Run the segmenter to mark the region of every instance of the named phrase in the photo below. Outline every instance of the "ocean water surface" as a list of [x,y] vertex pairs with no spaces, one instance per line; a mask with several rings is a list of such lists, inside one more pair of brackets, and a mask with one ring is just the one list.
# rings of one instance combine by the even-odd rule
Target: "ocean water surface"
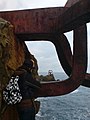
[[[41,104],[40,109],[37,115],[36,116],[36,120],[90,120],[90,88],[85,88],[87,87],[80,86],[80,87],[71,93],[66,95],[54,97],[42,97],[37,99],[41,102]],[[63,73],[54,73],[56,79],[58,79],[62,80],[64,79],[68,77]]]

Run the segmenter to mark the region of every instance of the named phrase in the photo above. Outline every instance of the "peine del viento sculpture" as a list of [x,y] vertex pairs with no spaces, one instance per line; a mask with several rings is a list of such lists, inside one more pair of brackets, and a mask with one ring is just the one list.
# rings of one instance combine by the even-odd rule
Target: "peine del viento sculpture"
[[[21,75],[22,76],[24,72],[28,80],[27,81],[26,83],[29,87],[32,84],[32,88],[35,88],[35,91],[29,94],[32,94],[33,98],[42,97],[58,96],[70,93],[76,89],[81,85],[85,86],[86,87],[90,87],[90,74],[86,73],[87,69],[87,62],[88,58],[87,53],[87,28],[86,24],[90,21],[90,1],[88,0],[68,0],[65,6],[63,7],[45,8],[26,10],[6,11],[0,12],[0,107],[1,111],[0,115],[2,120],[13,120],[18,120],[18,114],[16,110],[16,105],[9,105],[9,108],[8,106],[3,99],[3,92],[12,76],[19,75],[17,76]],[[32,53],[30,53],[25,43],[25,41],[33,41],[39,41],[44,40],[52,42],[55,46],[58,56],[60,62],[65,72],[69,77],[68,79],[61,81],[40,82],[40,78],[38,74],[38,63],[36,59]],[[73,54],[72,54],[70,45],[67,38],[64,33],[71,31],[72,29],[73,31]],[[26,72],[26,71],[30,71],[30,75],[29,78]],[[33,81],[30,81],[31,83],[29,83],[30,76]],[[31,104],[27,101],[28,102],[22,104]],[[27,98],[27,94],[25,97]],[[21,82],[20,85],[22,84]]]

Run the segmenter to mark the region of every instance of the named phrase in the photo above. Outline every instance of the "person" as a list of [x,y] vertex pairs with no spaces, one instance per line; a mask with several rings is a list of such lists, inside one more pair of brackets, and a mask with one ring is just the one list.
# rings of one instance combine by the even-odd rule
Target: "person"
[[41,86],[39,81],[37,81],[34,77],[33,79],[33,75],[34,65],[33,60],[25,60],[24,64],[17,70],[16,71],[14,75],[19,75],[19,80],[18,82],[20,90],[22,97],[22,101],[18,104],[17,105],[17,109],[19,117],[20,120],[35,120],[35,115],[38,111],[40,106],[40,102],[39,101],[35,101],[34,94],[38,89],[40,89]]

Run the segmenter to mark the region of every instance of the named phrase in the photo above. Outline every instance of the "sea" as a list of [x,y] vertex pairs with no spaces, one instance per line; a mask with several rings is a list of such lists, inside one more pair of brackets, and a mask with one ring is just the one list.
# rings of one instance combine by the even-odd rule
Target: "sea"
[[[36,120],[90,120],[90,88],[84,87],[85,86],[80,86],[79,88],[72,92],[66,95],[54,97],[43,97],[37,98],[40,102],[41,103],[39,112],[36,115]],[[55,77],[56,81],[57,79],[61,80],[63,80],[69,77],[64,73],[60,73],[56,72],[58,73],[53,73]],[[42,74],[45,75],[45,73]]]

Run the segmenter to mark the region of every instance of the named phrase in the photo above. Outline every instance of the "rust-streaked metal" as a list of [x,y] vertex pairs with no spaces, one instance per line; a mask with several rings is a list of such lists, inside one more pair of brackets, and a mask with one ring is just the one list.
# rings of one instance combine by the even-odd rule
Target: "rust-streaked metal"
[[[90,74],[86,74],[87,64],[87,35],[86,26],[81,26],[84,25],[90,21],[90,1],[88,0],[80,0],[80,1],[73,5],[69,7],[66,4],[66,7],[50,8],[38,9],[26,10],[12,11],[0,12],[0,17],[1,17],[11,22],[15,27],[15,33],[19,40],[24,40],[22,41],[29,40],[27,41],[35,40],[33,41],[47,40],[53,42],[56,48],[58,55],[60,61],[62,66],[65,71],[70,77],[67,79],[63,81],[56,81],[48,83],[42,83],[41,85],[41,89],[35,93],[35,97],[42,97],[55,96],[67,94],[78,88],[81,84],[85,86],[90,87]],[[67,32],[71,31],[72,29],[74,32],[74,42],[73,46],[74,46],[72,55],[70,47],[68,41],[64,35],[65,32]],[[12,111],[16,111],[11,109],[6,111],[4,119],[10,120],[10,114],[7,113],[11,113],[15,113]],[[15,118],[14,116],[13,120],[17,120],[16,116]],[[11,118],[12,120],[13,115],[14,114],[12,114]]]
[[69,8],[62,7],[54,8],[48,8],[38,9],[26,10],[12,11],[4,12],[0,12],[0,17],[1,17],[11,22],[15,27],[15,33],[18,34],[26,34],[26,35],[34,33],[33,36],[36,33],[40,34],[47,33],[56,33],[58,31],[64,33],[62,32],[67,32],[74,29],[75,28],[86,23],[90,21],[90,1],[88,0],[81,0],[81,1],[75,4]]
[[[46,96],[44,97],[48,96],[52,96],[63,95],[71,92],[81,85],[85,77],[86,68],[87,64],[87,40],[86,35],[87,37],[86,33],[87,35],[86,29],[83,30],[82,28],[78,28],[74,30],[74,46],[73,51],[72,66],[72,70],[71,77],[69,79],[62,81],[54,82],[50,83],[46,83],[42,84],[42,88],[41,89],[37,94],[37,96]],[[83,37],[85,38],[81,39],[82,38],[81,36],[84,33]],[[84,32],[81,34],[80,30],[81,30]],[[79,49],[80,46],[83,49]]]
[[62,7],[63,8],[59,7],[61,8],[57,7],[59,8],[46,8],[38,9],[26,10],[14,11],[0,12],[0,17],[1,17],[7,20],[8,21],[10,21],[15,27],[15,33],[18,34],[30,34],[35,33],[33,34],[38,33],[54,33],[58,27],[58,18],[62,13],[64,8]]
[[[15,33],[20,40],[40,40],[45,39],[43,40],[48,40],[54,43],[56,47],[58,55],[64,69],[66,68],[67,70],[64,71],[68,71],[70,67],[70,71],[66,73],[70,74],[72,68],[71,77],[67,80],[59,82],[43,84],[42,85],[41,91],[39,91],[38,96],[52,96],[65,94],[70,92],[74,90],[81,84],[84,79],[85,74],[86,70],[87,59],[86,44],[86,39],[78,40],[76,39],[79,39],[80,32],[76,32],[81,28],[77,28],[84,24],[90,21],[90,14],[89,16],[90,10],[90,6],[89,8],[90,2],[87,0],[83,0],[75,4],[69,8],[64,7],[60,8],[48,8],[40,9],[26,10],[16,11],[2,12],[0,13],[0,17],[1,17],[11,22],[15,27]],[[73,56],[73,58],[71,54],[71,51],[66,51],[66,47],[67,48],[70,46],[65,43],[63,38],[61,38],[61,40],[63,39],[63,42],[59,41],[59,34],[62,35],[63,35],[64,32],[67,32],[71,30],[74,30],[75,34],[75,36],[74,41],[75,39],[74,48],[75,48]],[[65,52],[63,48],[63,55],[60,56],[61,49],[60,46],[62,43],[62,46],[65,46]],[[71,55],[72,59],[70,64],[69,58]],[[79,50],[79,48],[82,44],[82,49]],[[64,66],[68,64],[67,68]],[[65,59],[65,61],[62,60]],[[86,32],[85,35],[86,37]],[[78,15],[77,13],[78,11]],[[72,63],[72,67],[71,65]]]

